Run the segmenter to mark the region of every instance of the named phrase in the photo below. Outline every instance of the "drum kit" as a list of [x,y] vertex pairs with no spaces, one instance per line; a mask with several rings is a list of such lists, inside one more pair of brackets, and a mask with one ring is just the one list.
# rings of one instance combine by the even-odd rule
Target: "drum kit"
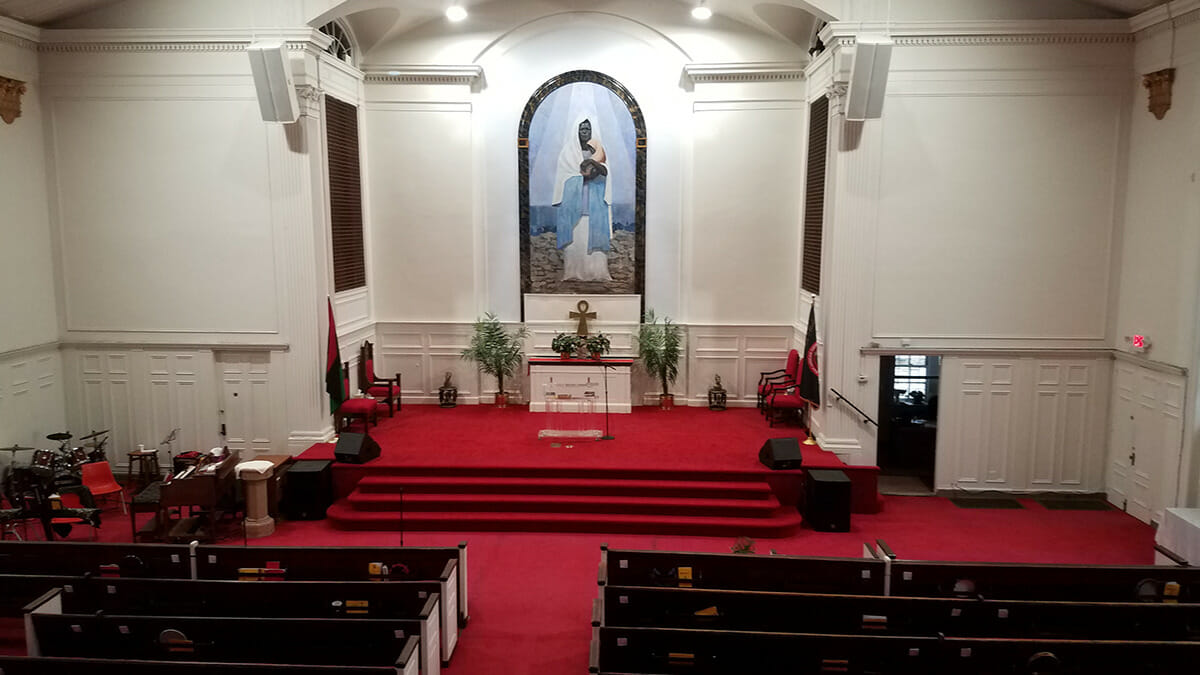
[[[2,492],[13,507],[27,512],[46,514],[55,509],[49,505],[51,494],[82,486],[81,467],[87,463],[106,459],[105,451],[109,430],[93,431],[79,440],[87,442],[82,446],[72,447],[67,444],[74,436],[69,432],[56,432],[45,437],[49,440],[59,442],[59,447],[54,449],[20,446],[0,447],[0,452],[12,452],[10,468],[3,477]],[[18,453],[30,451],[32,456],[19,457]]]

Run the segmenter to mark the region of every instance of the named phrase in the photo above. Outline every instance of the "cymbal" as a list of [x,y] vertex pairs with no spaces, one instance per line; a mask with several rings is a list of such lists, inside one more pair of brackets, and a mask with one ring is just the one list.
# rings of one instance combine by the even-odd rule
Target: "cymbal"
[[72,434],[68,432],[60,432],[52,434],[46,436],[47,439],[51,440],[60,441],[64,441],[73,438]]
[[94,431],[87,435],[80,437],[81,440],[85,440],[89,439],[105,434],[109,433],[110,430],[104,430],[100,431]]
[[0,451],[6,451],[15,452],[20,451],[35,450],[35,448],[15,445],[13,446],[0,448]]

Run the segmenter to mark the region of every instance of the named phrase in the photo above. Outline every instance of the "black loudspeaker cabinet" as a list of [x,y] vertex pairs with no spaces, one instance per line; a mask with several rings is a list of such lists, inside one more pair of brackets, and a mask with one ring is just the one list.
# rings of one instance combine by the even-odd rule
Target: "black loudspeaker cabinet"
[[759,458],[762,464],[773,470],[801,469],[802,457],[801,452],[797,438],[773,438],[767,440],[760,449]]
[[334,451],[336,461],[360,464],[379,457],[381,450],[377,442],[365,433],[359,433],[345,432],[340,435]]
[[815,530],[826,532],[846,532],[850,530],[851,496],[851,481],[841,470],[809,469],[806,473],[805,483],[803,520]]
[[326,511],[333,501],[332,461],[327,460],[300,460],[289,465],[284,476],[283,491],[279,509],[284,518],[291,520],[318,520],[326,518]]

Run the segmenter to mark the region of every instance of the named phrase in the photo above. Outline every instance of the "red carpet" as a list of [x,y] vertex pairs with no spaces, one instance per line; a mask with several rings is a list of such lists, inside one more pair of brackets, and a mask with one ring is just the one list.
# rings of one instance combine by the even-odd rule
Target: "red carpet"
[[[538,431],[549,422],[547,414],[531,413],[524,407],[468,406],[446,410],[433,406],[408,406],[398,415],[369,430],[383,450],[381,457],[364,465],[335,464],[336,493],[343,498],[328,511],[334,526],[352,530],[395,530],[403,520],[406,530],[473,530],[606,532],[779,537],[794,533],[802,521],[794,508],[801,474],[797,472],[772,472],[758,463],[757,450],[769,437],[805,437],[800,429],[770,428],[756,410],[742,408],[717,413],[703,408],[680,408],[667,412],[652,408],[636,408],[632,414],[612,415],[609,421],[615,441],[538,439]],[[807,445],[803,449],[806,467],[845,467],[835,455]],[[306,459],[331,459],[334,446],[322,443],[301,455]],[[874,505],[874,483],[868,487]]]
[[[586,672],[589,645],[591,601],[595,598],[600,543],[632,549],[727,552],[733,544],[733,537],[543,533],[405,532],[405,545],[453,545],[467,540],[471,620],[462,635],[448,675],[553,675]],[[858,557],[863,542],[885,539],[900,557],[915,559],[1107,564],[1152,564],[1154,530],[1119,511],[1051,511],[1031,500],[1022,500],[1025,510],[959,509],[943,498],[885,497],[880,513],[854,515],[849,533],[819,533],[804,528],[791,537],[756,540],[756,553]],[[728,428],[719,425],[708,435],[699,422],[715,418],[723,425],[752,427],[760,437],[790,435],[788,428],[771,431],[750,411],[715,412],[679,409],[667,413],[647,412],[646,416],[691,437],[718,436],[702,442],[715,454],[750,470],[755,464],[758,444],[745,448],[745,438],[731,440]],[[274,536],[248,542],[252,545],[400,545],[399,532],[338,531],[327,521],[281,522]],[[624,445],[624,427],[614,420],[613,429],[619,439],[608,444],[527,450],[564,462],[615,461],[617,453],[631,454],[637,451]],[[516,441],[480,435],[469,453],[479,462],[496,461],[501,448],[512,449]],[[109,508],[100,534],[100,541],[127,541],[130,529],[119,508]],[[381,437],[422,416],[457,413],[407,406],[394,423],[380,426]],[[406,461],[431,466],[445,462],[444,454],[406,455]],[[20,630],[15,622],[8,631],[0,625],[0,651],[21,653],[23,645],[3,640],[5,634]],[[484,409],[478,413],[487,418],[521,417],[525,411]],[[84,541],[91,537],[89,528],[75,528],[69,539]],[[467,431],[453,427],[443,432],[448,438],[465,436]],[[686,453],[673,445],[662,452],[680,458]],[[240,546],[240,533],[224,543]]]

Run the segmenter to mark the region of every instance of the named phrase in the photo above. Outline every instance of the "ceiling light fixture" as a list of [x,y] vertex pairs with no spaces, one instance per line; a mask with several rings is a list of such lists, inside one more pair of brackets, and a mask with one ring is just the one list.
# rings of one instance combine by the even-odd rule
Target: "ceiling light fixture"
[[459,22],[467,18],[468,14],[467,10],[460,5],[454,4],[447,8],[445,13],[448,20],[452,22]]
[[711,18],[712,12],[705,4],[704,0],[701,0],[697,6],[693,8],[691,13],[693,17],[698,20],[707,20]]

